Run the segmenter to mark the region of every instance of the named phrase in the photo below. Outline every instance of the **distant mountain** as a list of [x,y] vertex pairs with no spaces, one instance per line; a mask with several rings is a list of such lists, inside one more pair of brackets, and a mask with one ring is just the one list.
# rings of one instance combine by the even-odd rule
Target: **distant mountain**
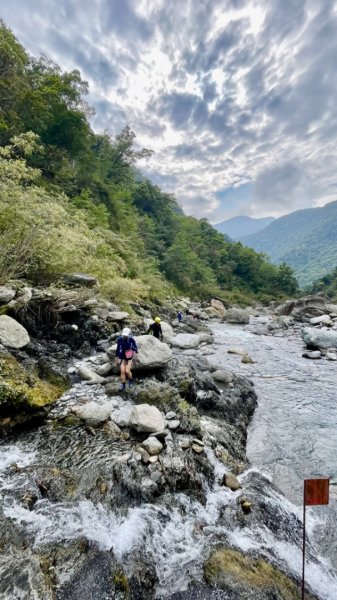
[[257,251],[266,253],[274,263],[280,263],[284,261],[292,267],[299,282],[302,287],[310,284],[327,273],[334,270],[337,265],[337,200],[318,208],[300,210],[277,219],[261,231],[240,239],[243,244],[252,248]]
[[270,224],[274,219],[273,217],[268,217],[259,219],[255,219],[247,216],[237,216],[239,217],[234,217],[213,225],[215,229],[224,234],[229,236],[232,240],[239,240],[241,237],[256,233]]

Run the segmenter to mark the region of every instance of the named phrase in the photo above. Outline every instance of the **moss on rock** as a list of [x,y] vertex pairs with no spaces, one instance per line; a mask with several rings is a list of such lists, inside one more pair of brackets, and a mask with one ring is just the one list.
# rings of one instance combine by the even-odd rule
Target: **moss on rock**
[[0,426],[12,426],[23,422],[30,419],[33,415],[45,407],[54,403],[65,390],[65,385],[57,386],[39,378],[34,374],[27,371],[12,355],[0,353]]
[[[226,591],[235,591],[242,599],[251,598],[253,593],[256,599],[265,598],[274,598],[278,600],[300,600],[300,587],[291,579],[275,566],[261,559],[253,559],[235,550],[225,548],[216,550],[209,558],[204,565],[204,570],[205,578],[208,584],[218,587]],[[306,600],[313,600],[314,596],[307,594],[305,596]]]

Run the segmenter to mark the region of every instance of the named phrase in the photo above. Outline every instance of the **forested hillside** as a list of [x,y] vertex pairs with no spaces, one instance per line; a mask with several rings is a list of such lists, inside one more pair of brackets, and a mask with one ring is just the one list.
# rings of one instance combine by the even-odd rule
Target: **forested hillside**
[[293,268],[299,282],[303,286],[308,285],[335,268],[337,264],[337,200],[318,208],[300,210],[275,220],[266,228],[255,234],[242,239],[243,243],[259,252],[265,252],[274,263],[286,262]]
[[0,23],[0,173],[1,180],[0,217],[0,284],[12,279],[25,279],[36,285],[57,284],[65,273],[79,271],[97,275],[103,292],[118,302],[148,298],[159,301],[169,294],[178,292],[201,298],[214,294],[239,302],[248,302],[257,297],[266,299],[296,293],[297,285],[291,270],[285,264],[275,268],[262,256],[238,243],[230,243],[206,221],[184,216],[175,199],[138,175],[135,166],[138,160],[152,153],[137,147],[134,134],[127,125],[114,139],[107,133],[97,134],[92,131],[89,120],[93,110],[84,102],[88,87],[77,70],[67,73],[43,57],[31,58],[6,26]]

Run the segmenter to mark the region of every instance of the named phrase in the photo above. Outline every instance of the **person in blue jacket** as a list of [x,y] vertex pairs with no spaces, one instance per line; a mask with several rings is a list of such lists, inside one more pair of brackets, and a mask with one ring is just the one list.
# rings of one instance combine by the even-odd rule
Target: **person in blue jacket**
[[120,367],[120,373],[121,383],[120,390],[125,391],[126,379],[128,379],[128,384],[130,388],[133,382],[131,370],[133,355],[138,352],[137,344],[134,339],[130,334],[131,332],[129,328],[124,328],[122,332],[122,336],[118,337],[117,342],[116,354],[116,358]]

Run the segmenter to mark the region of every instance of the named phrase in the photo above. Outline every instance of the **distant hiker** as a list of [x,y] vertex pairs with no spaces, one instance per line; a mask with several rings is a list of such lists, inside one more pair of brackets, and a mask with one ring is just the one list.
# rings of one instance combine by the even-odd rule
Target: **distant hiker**
[[181,323],[183,319],[183,315],[181,311],[179,311],[177,315],[177,317],[179,324]]
[[122,336],[118,337],[117,342],[116,359],[120,367],[120,374],[121,382],[120,391],[124,391],[126,383],[126,377],[128,380],[128,384],[130,388],[133,383],[131,369],[134,353],[138,353],[137,345],[134,339],[130,334],[131,332],[129,328],[124,328],[122,332]]
[[148,334],[152,333],[154,337],[155,337],[161,341],[163,341],[163,337],[162,328],[160,324],[160,319],[159,317],[155,317],[154,321],[150,326],[148,329],[147,334]]

